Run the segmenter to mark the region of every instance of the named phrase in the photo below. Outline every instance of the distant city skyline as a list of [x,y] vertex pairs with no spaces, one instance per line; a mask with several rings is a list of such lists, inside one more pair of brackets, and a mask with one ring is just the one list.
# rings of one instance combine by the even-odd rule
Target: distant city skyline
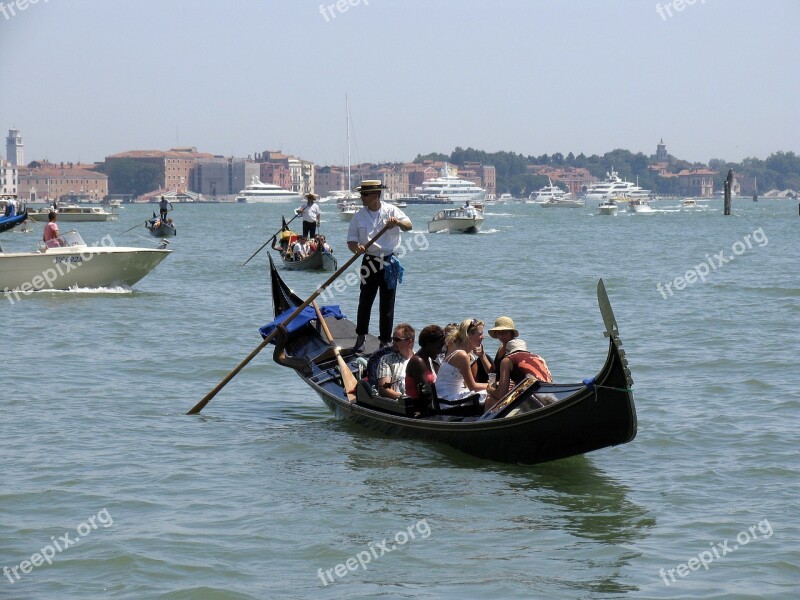
[[0,15],[0,132],[19,128],[25,143],[25,160],[94,162],[123,151],[192,146],[203,152],[240,157],[275,149],[327,166],[347,163],[345,94],[350,100],[352,163],[403,162],[431,152],[449,154],[457,147],[524,154],[601,154],[619,148],[651,155],[662,137],[672,155],[694,162],[762,158],[780,150],[800,153],[800,123],[797,118],[800,71],[792,65],[800,5],[796,0],[706,0],[652,3],[633,0],[541,2],[454,0],[349,0],[344,10],[334,2],[241,0],[224,5],[183,0],[112,3],[89,0],[78,3],[43,1],[21,5],[6,1]]

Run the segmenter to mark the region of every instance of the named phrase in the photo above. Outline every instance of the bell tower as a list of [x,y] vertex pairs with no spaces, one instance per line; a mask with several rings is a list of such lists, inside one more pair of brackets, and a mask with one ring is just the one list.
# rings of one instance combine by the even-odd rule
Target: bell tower
[[13,165],[18,166],[24,166],[23,145],[22,137],[17,129],[10,129],[6,142],[6,152],[7,160]]

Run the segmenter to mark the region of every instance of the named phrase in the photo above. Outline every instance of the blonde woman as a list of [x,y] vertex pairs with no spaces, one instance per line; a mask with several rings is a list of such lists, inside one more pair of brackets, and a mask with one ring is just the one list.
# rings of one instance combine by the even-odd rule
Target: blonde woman
[[481,400],[485,400],[487,384],[476,382],[471,368],[470,353],[482,344],[484,323],[475,319],[469,319],[461,322],[457,330],[452,331],[446,339],[448,351],[439,369],[436,382],[437,395],[444,400],[459,400],[478,392],[481,396]]

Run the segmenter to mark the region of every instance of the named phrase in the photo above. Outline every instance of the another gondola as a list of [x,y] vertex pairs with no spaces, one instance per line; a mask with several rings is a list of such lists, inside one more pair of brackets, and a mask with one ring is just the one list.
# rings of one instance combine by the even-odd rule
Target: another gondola
[[177,231],[176,227],[171,219],[163,220],[153,212],[153,218],[145,222],[145,226],[153,237],[172,237],[177,235]]
[[[306,270],[330,271],[335,272],[338,268],[338,262],[331,252],[324,251],[322,248],[318,247],[310,254],[304,258],[295,261],[292,252],[292,247],[299,234],[290,230],[286,221],[282,218],[282,229],[272,240],[272,249],[279,253],[283,267],[288,270],[297,271]],[[282,237],[280,242],[277,240],[279,235]]]
[[24,210],[20,213],[10,217],[0,216],[0,233],[12,229],[26,220],[28,216],[27,212],[28,211]]
[[[630,442],[636,436],[637,426],[631,376],[611,307],[601,279],[598,283],[598,298],[609,341],[609,351],[604,366],[594,378],[573,384],[546,384],[529,380],[513,390],[501,408],[484,415],[461,416],[410,402],[380,402],[365,394],[360,382],[356,400],[351,402],[343,385],[335,357],[319,324],[313,319],[298,327],[288,326],[289,331],[277,337],[274,359],[279,364],[290,367],[313,389],[336,416],[393,436],[417,438],[444,443],[476,457],[509,463],[534,464],[581,454],[606,447]],[[349,368],[358,375],[358,357],[367,357],[378,348],[378,340],[369,335],[364,354],[354,354],[350,349],[356,340],[355,324],[348,320],[326,317],[325,321]],[[270,257],[273,305],[276,318],[304,302],[284,283]]]

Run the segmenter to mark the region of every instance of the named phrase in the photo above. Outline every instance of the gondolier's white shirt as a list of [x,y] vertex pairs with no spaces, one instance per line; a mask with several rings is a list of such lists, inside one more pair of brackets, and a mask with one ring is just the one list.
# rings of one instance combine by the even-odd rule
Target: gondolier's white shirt
[[303,217],[303,221],[311,223],[316,222],[321,215],[321,210],[319,206],[315,203],[311,205],[306,204],[300,207],[302,211]]
[[[404,212],[394,205],[387,204],[381,201],[380,210],[371,212],[366,206],[362,206],[352,219],[349,226],[347,241],[365,245],[385,226],[389,218],[394,217],[401,221],[408,218]],[[386,232],[371,246],[367,250],[367,254],[371,256],[383,256],[391,254],[401,245],[400,227],[393,227]]]

